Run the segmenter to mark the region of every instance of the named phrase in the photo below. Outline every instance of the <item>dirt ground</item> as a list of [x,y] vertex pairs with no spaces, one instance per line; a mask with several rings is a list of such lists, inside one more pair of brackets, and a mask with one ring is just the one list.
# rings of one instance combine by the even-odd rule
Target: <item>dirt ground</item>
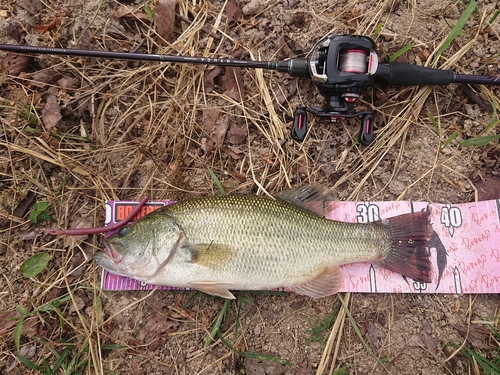
[[[485,130],[496,119],[500,89],[467,86],[391,88],[379,84],[363,93],[358,109],[373,109],[376,115],[376,142],[363,148],[354,140],[359,128],[358,119],[330,122],[309,117],[310,132],[304,144],[290,140],[293,109],[299,105],[322,105],[322,97],[309,79],[268,71],[181,64],[168,64],[43,55],[23,57],[1,53],[0,78],[0,374],[52,373],[42,366],[57,367],[55,373],[154,374],[402,374],[481,374],[478,365],[463,353],[466,347],[486,358],[499,360],[498,343],[485,323],[498,327],[500,300],[498,295],[343,294],[317,300],[286,293],[241,293],[231,302],[190,291],[170,292],[103,292],[99,288],[101,270],[92,261],[92,254],[102,247],[102,236],[64,237],[41,233],[42,226],[57,228],[100,226],[104,221],[104,202],[109,199],[136,200],[147,194],[153,199],[183,199],[220,193],[208,170],[212,170],[228,193],[271,193],[316,181],[333,188],[338,200],[412,200],[453,203],[500,198],[500,147],[497,139],[482,147],[463,146],[463,139],[498,134],[498,126]],[[458,73],[500,76],[500,20],[497,1],[481,1],[459,34],[434,64],[432,58],[464,11],[469,1],[268,0],[194,1],[35,0],[4,0],[0,5],[0,42],[55,47],[261,60],[277,60],[306,55],[321,37],[330,34],[359,34],[376,38],[379,58],[385,61],[404,47],[414,43],[397,61],[452,69]],[[27,258],[43,251],[51,256],[47,267],[39,275],[26,279],[18,268]],[[29,216],[39,202],[50,203],[44,210],[53,220],[33,223]],[[219,334],[211,340],[206,339],[217,324]],[[21,356],[31,362],[19,363],[16,345]],[[341,307],[344,300],[351,316]]]

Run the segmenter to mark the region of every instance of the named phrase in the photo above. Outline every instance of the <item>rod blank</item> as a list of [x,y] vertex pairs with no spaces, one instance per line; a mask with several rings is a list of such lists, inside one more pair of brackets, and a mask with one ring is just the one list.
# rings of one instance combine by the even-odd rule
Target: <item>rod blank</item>
[[0,50],[21,53],[46,54],[64,56],[71,56],[94,57],[124,60],[146,61],[165,62],[180,63],[201,64],[239,67],[271,69],[275,63],[266,61],[254,61],[201,57],[195,57],[153,54],[134,53],[122,52],[118,52],[91,50],[72,49],[30,46],[14,45],[0,44]]

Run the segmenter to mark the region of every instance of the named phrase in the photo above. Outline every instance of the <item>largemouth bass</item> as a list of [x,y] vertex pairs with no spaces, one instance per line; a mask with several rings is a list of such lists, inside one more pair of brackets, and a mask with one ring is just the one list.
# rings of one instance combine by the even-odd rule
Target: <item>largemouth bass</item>
[[283,287],[300,294],[312,297],[323,297],[336,293],[342,285],[342,277],[338,265],[364,261],[373,262],[417,281],[431,283],[431,267],[428,242],[433,232],[426,212],[411,213],[367,224],[346,223],[329,220],[317,215],[319,191],[315,188],[307,187],[280,194],[277,199],[259,196],[218,196],[185,201],[166,206],[119,230],[105,241],[108,252],[99,252],[93,257],[100,266],[115,274],[129,277],[152,284],[191,288],[226,298],[235,298],[229,290],[265,290]]

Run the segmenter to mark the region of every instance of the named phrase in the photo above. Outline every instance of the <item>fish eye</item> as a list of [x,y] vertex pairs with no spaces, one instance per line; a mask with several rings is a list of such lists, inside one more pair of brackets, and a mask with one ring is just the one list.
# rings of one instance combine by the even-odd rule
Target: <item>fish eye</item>
[[117,233],[118,235],[118,236],[122,237],[126,235],[129,231],[129,226],[123,226],[125,227],[121,227],[118,231]]

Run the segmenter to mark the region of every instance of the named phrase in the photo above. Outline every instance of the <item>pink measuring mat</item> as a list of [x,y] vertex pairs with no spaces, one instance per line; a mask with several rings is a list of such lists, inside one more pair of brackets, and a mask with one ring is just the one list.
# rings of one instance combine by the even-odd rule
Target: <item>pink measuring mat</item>
[[[325,202],[326,218],[339,221],[365,223],[406,213],[426,210],[430,210],[430,219],[435,233],[430,241],[431,258],[433,265],[433,283],[424,284],[405,279],[401,275],[369,263],[357,263],[340,266],[343,276],[342,292],[385,293],[500,293],[500,199],[473,203],[457,204],[430,204],[423,202],[397,201],[389,202]],[[103,269],[101,285],[103,290],[149,290],[157,287],[125,277],[114,275]],[[106,205],[106,226],[124,218],[137,203],[109,201]],[[138,216],[140,217],[171,202],[151,202],[146,205]],[[159,289],[177,289],[161,285]]]

